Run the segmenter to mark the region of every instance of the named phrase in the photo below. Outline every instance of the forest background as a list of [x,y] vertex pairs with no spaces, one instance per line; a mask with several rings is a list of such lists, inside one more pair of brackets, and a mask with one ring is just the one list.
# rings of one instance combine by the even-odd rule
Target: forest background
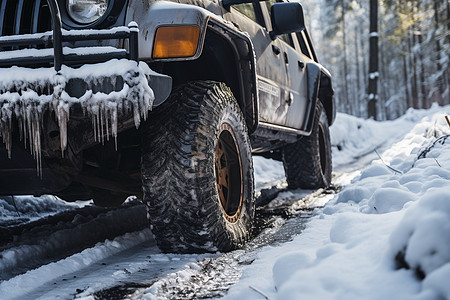
[[[450,104],[450,0],[399,0],[378,0],[378,29],[379,65],[377,115],[377,120],[391,120],[403,115],[408,108],[429,108],[435,101],[441,105]],[[369,0],[303,0],[306,22],[311,32],[313,41],[321,63],[332,73],[338,111],[364,118],[368,118],[369,46]]]

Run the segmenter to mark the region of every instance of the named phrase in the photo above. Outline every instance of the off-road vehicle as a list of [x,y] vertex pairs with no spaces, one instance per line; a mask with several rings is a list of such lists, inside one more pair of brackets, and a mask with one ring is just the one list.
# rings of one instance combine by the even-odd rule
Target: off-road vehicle
[[131,0],[0,0],[0,131],[3,142],[0,148],[0,195],[52,194],[68,201],[93,199],[96,204],[106,206],[118,205],[131,195],[137,195],[147,204],[150,225],[162,251],[226,251],[241,246],[249,237],[255,210],[252,153],[283,160],[289,187],[308,188],[328,187],[331,179],[331,161],[329,129],[335,117],[331,76],[318,60],[306,28],[301,4],[294,2],[235,0],[181,0],[175,1]]

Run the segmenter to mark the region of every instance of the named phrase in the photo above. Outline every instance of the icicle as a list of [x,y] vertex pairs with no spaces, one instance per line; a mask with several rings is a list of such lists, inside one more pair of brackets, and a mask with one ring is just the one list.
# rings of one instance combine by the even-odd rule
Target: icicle
[[[20,141],[26,141],[26,127],[25,123],[22,118],[19,117],[19,121],[18,119],[19,125],[20,137]],[[24,114],[22,113],[21,115],[23,116]],[[25,149],[26,147],[26,142],[25,144]]]
[[5,120],[7,121],[2,120],[2,125],[1,123],[2,128],[0,129],[2,129],[0,133],[5,144],[7,151],[9,160],[11,157],[11,124],[10,120]]
[[63,99],[63,94],[66,84],[66,79],[61,74],[57,73],[54,77],[55,84],[52,97],[53,107],[56,117],[58,120],[59,129],[60,133],[60,144],[62,156],[64,156],[64,151],[67,146],[67,125],[70,115],[70,106],[69,102]]
[[108,118],[109,120],[108,113],[108,112],[105,108],[105,117],[106,129],[106,133],[107,141],[109,141],[109,125]]
[[115,144],[115,149],[117,152],[118,146],[117,142],[118,126],[117,107],[117,102],[113,109],[111,113],[111,127],[112,135],[114,136]]
[[134,119],[136,128],[139,128],[140,122],[140,112],[139,105],[140,104],[136,103],[134,105]]
[[103,110],[103,107],[100,103],[100,109],[99,113],[100,117],[101,135],[101,140],[103,146],[104,143],[104,127],[103,112],[102,114]]
[[0,109],[0,135],[2,139],[5,144],[9,158],[11,158],[11,118],[9,113],[9,109],[11,105],[10,103],[4,102],[2,101]]
[[97,142],[97,136],[96,125],[95,118],[91,118],[93,130],[94,136],[94,141]]
[[32,124],[30,118],[30,111],[28,105],[27,106],[28,107],[24,108],[25,110],[25,116],[24,114],[25,121],[27,125],[27,130],[30,141],[30,153],[33,154],[33,143]]
[[101,142],[101,138],[100,125],[100,118],[98,113],[94,116],[96,116],[97,128],[98,138],[98,142]]
[[70,105],[62,100],[58,100],[60,101],[56,101],[56,105],[55,112],[56,116],[57,116],[60,134],[60,145],[62,153],[63,157],[64,155],[64,150],[66,149],[67,145],[67,125],[70,115],[69,116],[70,109]]
[[42,177],[42,173],[41,152],[41,148],[40,127],[40,121],[39,112],[33,107],[31,107],[31,115],[30,113],[31,120],[31,124],[32,132],[30,144],[32,144],[33,154],[34,157],[36,161],[37,167],[37,175],[41,177]]
[[26,107],[23,105],[18,104],[20,105],[20,109],[22,110],[20,115],[18,115],[22,117],[21,123],[22,121],[23,126],[24,140],[23,139],[25,146],[25,150],[27,147],[27,143],[26,145],[27,137],[27,129],[26,112]]

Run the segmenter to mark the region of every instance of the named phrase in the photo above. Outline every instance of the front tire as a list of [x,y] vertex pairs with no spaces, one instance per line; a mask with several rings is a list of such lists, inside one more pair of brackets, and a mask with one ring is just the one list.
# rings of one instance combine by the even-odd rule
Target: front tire
[[284,146],[282,153],[282,158],[287,180],[288,186],[293,189],[300,188],[310,189],[325,188],[331,184],[332,166],[331,150],[330,135],[327,117],[321,101],[317,101],[316,105],[312,132],[310,136],[300,138],[297,142]]
[[160,249],[166,252],[185,252],[228,251],[242,246],[249,237],[254,215],[254,196],[253,169],[250,146],[244,119],[240,109],[230,89],[221,83],[209,81],[200,81],[185,84],[174,91],[167,101],[153,113],[143,128],[142,159],[142,178],[144,201],[147,205],[150,224]]

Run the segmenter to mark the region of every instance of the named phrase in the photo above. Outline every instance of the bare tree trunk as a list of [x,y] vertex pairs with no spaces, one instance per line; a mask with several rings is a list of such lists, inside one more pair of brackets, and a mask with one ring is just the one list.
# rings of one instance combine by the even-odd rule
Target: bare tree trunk
[[389,108],[385,106],[387,99],[388,101],[389,95],[388,90],[391,90],[388,83],[396,79],[392,78],[396,74],[391,74],[385,69],[388,64],[387,59],[385,51],[385,42],[379,42],[379,56],[381,61],[381,65],[379,67],[380,78],[383,78],[383,80],[379,80],[378,84],[379,106],[382,109],[378,113],[381,120],[387,119],[388,111]]
[[419,57],[420,65],[420,72],[419,76],[420,82],[420,95],[422,106],[422,108],[428,108],[432,105],[430,105],[427,93],[425,78],[424,60],[423,53],[423,47],[424,47],[421,33],[420,32],[417,36],[417,37],[419,48],[418,53],[419,51],[418,59]]
[[347,106],[347,111],[351,114],[353,114],[353,109],[352,105],[350,105],[351,102],[349,98],[348,85],[348,78],[347,80],[348,74],[347,58],[346,39],[346,33],[345,12],[345,5],[344,1],[346,0],[341,0],[342,18],[342,22],[343,42],[343,52],[344,72],[345,73],[344,80],[344,95]]
[[[447,0],[446,7],[446,13],[447,27],[447,31],[450,32],[450,1]],[[447,66],[445,73],[446,80],[444,80],[444,82],[446,81],[447,86],[447,90],[450,89],[450,71],[447,69],[449,69]],[[447,34],[446,39],[446,47],[450,47],[450,34]],[[446,99],[444,99],[444,104],[449,104],[450,102],[450,96],[448,93]]]
[[359,40],[358,31],[356,27],[354,32],[355,36],[354,40],[355,42],[355,59],[356,65],[355,63],[356,71],[356,91],[355,95],[356,95],[357,113],[360,118],[361,116],[360,100],[361,90],[361,82],[360,84],[361,76],[360,72],[359,53]]
[[368,117],[377,120],[377,81],[379,76],[378,69],[378,0],[370,0],[370,33],[369,68],[368,108]]
[[414,34],[412,31],[408,40],[408,45],[410,56],[410,63],[412,71],[412,75],[413,74],[411,83],[412,91],[413,108],[418,109],[419,107],[419,101],[418,94],[417,81],[416,60],[412,45],[413,44]]
[[[411,67],[409,64],[408,55],[407,53],[410,53],[409,45],[408,40],[405,40],[403,34],[402,37],[402,51],[403,53],[401,54],[402,58],[403,66],[403,83],[406,100],[405,102],[406,104],[406,109],[413,107],[413,102],[411,97],[410,88],[409,76],[410,72],[409,71]],[[404,11],[405,6],[404,2],[401,0],[402,1],[395,2],[395,8],[397,13],[400,12]],[[409,36],[407,36],[407,39],[409,39]]]
[[406,100],[407,108],[409,108],[413,106],[412,100],[409,91],[409,82],[408,77],[407,60],[406,55],[404,55],[403,58],[403,71],[404,83]]
[[[363,81],[363,93],[364,95],[367,91],[367,83],[366,79],[368,75],[367,69],[368,63],[368,57],[367,55],[363,55],[362,58],[363,58],[362,67],[362,76],[364,77],[362,83]],[[367,44],[363,42],[361,46],[361,49],[362,53],[367,53]],[[364,35],[364,31],[362,26],[360,26],[360,37],[363,37]]]
[[[433,4],[434,14],[435,32],[434,37],[435,35],[436,57],[436,65],[438,76],[436,79],[435,84],[436,84],[438,88],[438,92],[436,96],[435,97],[437,102],[441,105],[443,105],[443,101],[442,96],[444,92],[443,83],[443,77],[441,73],[442,71],[442,66],[440,62],[441,56],[441,48],[439,39],[437,37],[438,32],[439,28],[439,0],[434,0]],[[447,1],[447,6],[449,2],[450,1]]]

